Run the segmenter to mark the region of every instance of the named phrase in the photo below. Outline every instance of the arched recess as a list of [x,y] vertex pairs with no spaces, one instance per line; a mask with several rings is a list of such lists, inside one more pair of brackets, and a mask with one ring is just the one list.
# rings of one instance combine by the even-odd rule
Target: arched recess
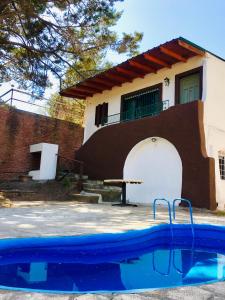
[[144,181],[141,185],[129,184],[127,186],[127,199],[131,202],[149,204],[153,202],[155,198],[165,198],[171,201],[175,198],[180,198],[182,189],[182,162],[179,154],[174,145],[166,139],[158,137],[152,137],[144,140],[135,145],[129,153],[126,159],[123,171],[123,175],[124,179],[140,179]]

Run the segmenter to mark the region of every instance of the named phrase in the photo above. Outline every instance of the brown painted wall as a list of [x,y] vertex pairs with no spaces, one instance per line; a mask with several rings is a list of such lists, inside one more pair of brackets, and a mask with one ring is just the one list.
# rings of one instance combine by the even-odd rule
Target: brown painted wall
[[183,176],[182,197],[190,199],[194,207],[203,207],[212,210],[216,208],[215,191],[215,178],[214,159],[207,157],[205,147],[205,138],[203,124],[203,104],[200,100],[184,105],[177,105],[162,112],[159,116],[153,117],[148,117],[143,119],[117,124],[102,128],[93,134],[77,153],[77,158],[84,161],[85,165],[85,171],[92,179],[122,178],[125,159],[132,148],[139,142],[149,137],[156,136],[164,138],[171,142],[177,149],[182,160],[183,168]]
[[[31,157],[29,153],[29,145],[43,142],[59,144],[59,154],[69,158],[74,159],[75,155],[75,150],[80,147],[83,140],[83,128],[77,125],[72,123],[51,118],[36,114],[26,112],[11,108],[11,109],[0,107],[0,179],[13,179],[18,177],[19,173],[27,173],[31,168]],[[19,172],[13,174],[5,172]]]

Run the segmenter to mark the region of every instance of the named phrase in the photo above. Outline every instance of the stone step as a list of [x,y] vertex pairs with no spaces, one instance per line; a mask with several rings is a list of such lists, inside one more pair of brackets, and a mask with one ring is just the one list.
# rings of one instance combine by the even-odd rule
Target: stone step
[[7,207],[8,208],[13,206],[13,204],[11,200],[1,195],[0,196],[0,207]]
[[20,182],[23,182],[32,181],[32,176],[26,175],[20,175],[18,178]]
[[90,195],[82,194],[78,194],[74,193],[76,194],[70,194],[69,199],[72,201],[82,202],[86,203],[97,204],[99,201],[99,196],[97,195]]
[[104,185],[104,184],[103,180],[93,180],[89,179],[85,181],[87,183],[99,185]]
[[[79,180],[80,179],[80,175],[78,174],[70,174],[66,177],[72,178],[76,180]],[[82,175],[82,180],[88,180],[88,175],[84,175],[86,174]]]
[[93,188],[87,188],[89,189],[85,189],[85,191],[91,193],[100,194],[102,197],[102,201],[105,202],[120,202],[121,200],[121,190],[111,190],[107,189]]
[[[80,175],[75,173],[61,172],[60,171],[57,175],[57,177],[58,179],[63,177],[65,178],[69,178],[71,182],[72,181],[76,181],[80,179]],[[82,180],[88,180],[88,175],[83,174],[85,175],[82,176]]]
[[33,194],[37,193],[35,191],[27,190],[11,189],[1,189],[0,191],[0,195],[4,197],[6,197],[10,195],[12,197],[16,196],[20,196]]
[[87,183],[86,180],[83,184],[83,188],[84,190],[89,189],[100,189],[108,191],[121,191],[121,188],[116,186],[105,186],[104,184],[96,183],[96,181],[93,181],[93,182],[89,180]]

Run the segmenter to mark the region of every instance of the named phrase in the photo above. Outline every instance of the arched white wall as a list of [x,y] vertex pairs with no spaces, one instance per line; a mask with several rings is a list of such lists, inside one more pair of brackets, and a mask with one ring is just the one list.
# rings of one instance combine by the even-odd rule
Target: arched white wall
[[181,198],[182,180],[182,164],[181,159],[174,145],[167,140],[159,137],[153,137],[144,140],[135,145],[128,155],[124,166],[123,175],[124,179],[140,179],[144,181],[144,183],[139,185],[127,184],[127,199],[131,202],[149,204],[153,202],[155,198],[165,198],[171,201],[175,198]]

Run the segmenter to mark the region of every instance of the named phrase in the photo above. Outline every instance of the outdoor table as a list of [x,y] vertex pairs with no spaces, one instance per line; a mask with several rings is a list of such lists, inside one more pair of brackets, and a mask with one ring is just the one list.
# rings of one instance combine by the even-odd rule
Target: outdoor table
[[103,181],[105,182],[103,183],[114,184],[118,184],[122,185],[122,201],[121,203],[113,204],[111,205],[116,206],[130,206],[137,207],[137,205],[135,204],[131,204],[127,203],[126,194],[126,185],[129,184],[140,184],[144,182],[142,180],[138,180],[122,179],[108,179]]

